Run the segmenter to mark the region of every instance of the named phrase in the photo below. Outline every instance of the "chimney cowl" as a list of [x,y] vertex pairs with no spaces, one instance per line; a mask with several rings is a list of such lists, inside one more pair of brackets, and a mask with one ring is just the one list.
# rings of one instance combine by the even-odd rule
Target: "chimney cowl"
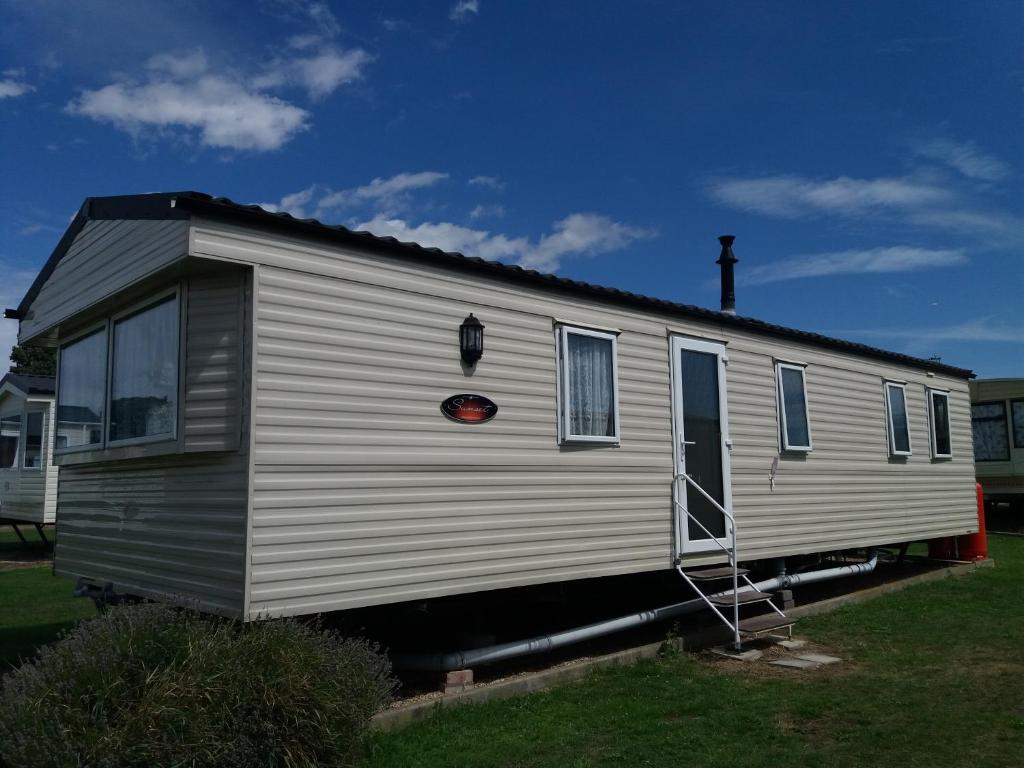
[[721,299],[720,312],[736,315],[735,302],[734,265],[738,260],[732,250],[732,245],[735,240],[735,236],[729,235],[722,235],[718,239],[722,247],[720,255],[716,262],[721,268]]

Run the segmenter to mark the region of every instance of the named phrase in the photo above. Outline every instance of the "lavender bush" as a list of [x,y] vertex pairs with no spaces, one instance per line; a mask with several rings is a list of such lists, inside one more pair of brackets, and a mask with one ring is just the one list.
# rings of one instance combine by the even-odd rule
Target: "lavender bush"
[[358,761],[371,715],[389,702],[394,686],[387,660],[365,641],[344,638],[294,620],[274,620],[245,625],[156,604],[115,607],[100,617],[82,622],[72,632],[5,677],[0,692],[0,754],[3,764],[22,767],[89,766],[120,768],[131,766],[345,766]]

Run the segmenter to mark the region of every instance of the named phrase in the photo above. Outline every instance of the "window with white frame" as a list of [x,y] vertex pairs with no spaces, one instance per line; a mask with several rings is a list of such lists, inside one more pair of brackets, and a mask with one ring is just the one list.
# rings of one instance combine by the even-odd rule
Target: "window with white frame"
[[619,441],[618,386],[617,367],[617,338],[615,334],[561,325],[558,330],[559,343],[560,401],[560,437],[563,442],[581,442],[614,443]]
[[59,356],[57,412],[58,430],[62,443],[69,449],[81,449],[98,446],[102,443],[106,396],[107,366],[107,332],[104,326],[62,347]]
[[1010,457],[1006,407],[1004,401],[972,403],[972,426],[975,461],[1008,461]]
[[58,365],[59,370],[55,448],[59,453],[173,439],[177,431],[180,341],[180,308],[178,291],[174,290],[156,299],[108,319],[103,325],[61,347]]
[[933,458],[952,458],[951,435],[949,416],[949,392],[942,390],[928,389],[929,412],[931,445],[932,454]]
[[18,449],[21,432],[21,414],[12,414],[0,417],[0,469],[16,468]]
[[25,441],[22,462],[22,467],[26,469],[41,469],[43,458],[43,414],[39,412],[31,412],[26,414]]
[[790,363],[778,362],[776,366],[782,449],[786,451],[812,451],[812,445],[806,391],[806,379],[804,366]]
[[885,382],[888,424],[889,448],[890,454],[894,456],[912,456],[911,440],[910,436],[905,384],[898,382]]

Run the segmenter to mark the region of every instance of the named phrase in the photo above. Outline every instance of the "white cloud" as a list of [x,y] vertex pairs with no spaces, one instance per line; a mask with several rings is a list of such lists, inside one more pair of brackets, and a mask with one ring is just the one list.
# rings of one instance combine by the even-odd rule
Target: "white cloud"
[[240,82],[217,75],[204,75],[195,79],[183,81],[158,78],[143,84],[114,83],[95,90],[87,90],[65,107],[68,112],[111,124],[138,137],[145,128],[164,130],[179,128],[198,131],[202,144],[210,147],[243,150],[267,151],[277,149],[309,126],[310,113],[283,100],[251,90]]
[[479,204],[472,209],[469,215],[472,220],[476,220],[482,218],[503,218],[505,214],[505,208],[501,205],[487,205]]
[[0,80],[0,99],[18,97],[35,90],[34,87],[14,77],[8,79]]
[[1024,326],[1011,326],[993,321],[991,317],[982,317],[947,326],[921,328],[871,329],[848,331],[847,335],[919,341],[948,341],[1024,343]]
[[638,240],[652,237],[656,234],[651,230],[630,226],[600,215],[589,213],[574,213],[554,223],[552,232],[542,237],[535,243],[524,237],[510,237],[446,222],[411,225],[406,220],[379,215],[358,225],[356,229],[368,231],[381,236],[392,236],[402,241],[415,242],[426,247],[434,247],[491,260],[513,261],[527,268],[549,271],[557,270],[562,258],[568,256],[586,256],[623,249]]
[[377,177],[367,184],[342,190],[332,190],[327,187],[315,184],[303,190],[286,195],[277,203],[260,203],[261,207],[274,211],[286,211],[299,218],[313,217],[322,218],[336,214],[342,210],[367,205],[373,205],[378,213],[392,214],[407,203],[409,194],[413,191],[433,186],[449,178],[447,173],[432,171],[410,173],[404,172],[390,177]]
[[765,265],[755,267],[739,274],[738,279],[742,284],[755,285],[803,278],[837,275],[907,272],[961,265],[967,263],[968,257],[960,250],[934,250],[901,246],[795,256]]
[[505,187],[505,183],[498,178],[493,176],[479,175],[469,179],[468,184],[472,186],[476,186],[488,188],[497,191],[502,191]]
[[312,56],[287,59],[279,58],[271,62],[266,71],[252,80],[252,85],[258,89],[275,88],[290,85],[305,88],[312,99],[320,99],[332,93],[342,85],[350,83],[361,78],[366,64],[372,61],[372,56],[362,49],[344,50],[330,46]]
[[159,72],[164,72],[176,78],[194,78],[206,72],[208,68],[208,60],[205,53],[201,48],[193,51],[180,53],[163,53],[152,56],[146,64],[147,68]]
[[859,179],[843,176],[832,179],[813,179],[797,176],[771,176],[751,179],[727,179],[712,183],[706,191],[718,202],[742,210],[780,218],[798,218],[808,216],[830,215],[857,216],[883,209],[911,209],[947,201],[953,194],[939,184],[903,177]]
[[307,11],[308,15],[324,34],[333,37],[338,35],[341,30],[341,26],[327,4],[323,2],[314,2],[309,4]]
[[454,21],[462,21],[467,20],[470,15],[475,15],[479,14],[479,0],[458,0],[451,8],[449,12],[449,18]]
[[919,156],[945,164],[968,178],[985,181],[998,181],[1009,176],[1011,172],[1010,166],[997,157],[979,149],[974,142],[959,143],[945,139],[936,139],[918,144],[913,149]]

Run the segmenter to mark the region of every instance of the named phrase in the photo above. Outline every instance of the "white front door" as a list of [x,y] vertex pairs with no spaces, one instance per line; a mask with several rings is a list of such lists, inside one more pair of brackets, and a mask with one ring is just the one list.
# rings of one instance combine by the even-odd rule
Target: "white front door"
[[[675,473],[685,473],[728,511],[732,514],[730,456],[731,441],[729,437],[726,390],[726,359],[725,344],[673,335],[671,342]],[[673,487],[679,504],[674,504],[676,533],[675,540],[676,554],[721,550],[716,541],[726,544],[729,533],[728,522],[722,513],[691,484],[680,478]],[[688,516],[680,507],[690,511]]]

